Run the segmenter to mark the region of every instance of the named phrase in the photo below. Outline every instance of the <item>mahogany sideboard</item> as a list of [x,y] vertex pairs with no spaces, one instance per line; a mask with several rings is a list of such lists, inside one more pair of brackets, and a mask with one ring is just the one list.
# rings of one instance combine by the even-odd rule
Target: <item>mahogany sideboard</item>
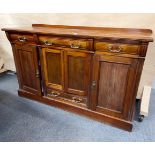
[[3,28],[2,30],[6,32],[7,37],[12,46],[19,84],[18,94],[20,96],[35,100],[54,106],[103,122],[104,122],[128,131],[132,131],[132,122],[134,118],[136,96],[143,66],[147,50],[148,43],[153,41],[151,35],[153,30],[147,29],[117,28],[87,27],[81,26],[48,25],[42,24],[34,24],[29,28]]

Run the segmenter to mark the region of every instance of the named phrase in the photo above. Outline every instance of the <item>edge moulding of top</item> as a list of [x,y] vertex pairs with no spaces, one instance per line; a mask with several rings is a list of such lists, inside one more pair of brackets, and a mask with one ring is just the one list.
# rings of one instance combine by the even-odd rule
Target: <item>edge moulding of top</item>
[[141,29],[137,28],[121,28],[105,27],[97,27],[83,26],[79,26],[63,25],[57,25],[41,24],[32,24],[32,27],[37,28],[41,27],[48,28],[60,28],[71,29],[75,29],[90,30],[97,30],[112,31],[117,31],[126,32],[131,33],[129,32],[134,33],[132,32],[140,33],[144,33],[146,36],[146,34],[150,35],[152,34],[152,30],[150,29],[145,29],[139,28]]

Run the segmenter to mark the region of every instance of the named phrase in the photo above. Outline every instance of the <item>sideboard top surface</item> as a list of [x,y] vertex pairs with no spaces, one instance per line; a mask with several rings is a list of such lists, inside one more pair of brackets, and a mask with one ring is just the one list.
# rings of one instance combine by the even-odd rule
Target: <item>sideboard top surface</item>
[[151,38],[152,32],[152,30],[148,29],[143,29],[125,28],[119,28],[101,27],[93,27],[77,26],[55,25],[37,24],[33,24],[32,27],[28,27],[10,28],[2,28],[3,31],[14,32],[30,33],[45,34],[56,35],[65,36],[84,37],[88,38],[105,39],[103,38],[112,39],[122,39],[137,40],[147,42],[152,42],[153,40],[152,36]]

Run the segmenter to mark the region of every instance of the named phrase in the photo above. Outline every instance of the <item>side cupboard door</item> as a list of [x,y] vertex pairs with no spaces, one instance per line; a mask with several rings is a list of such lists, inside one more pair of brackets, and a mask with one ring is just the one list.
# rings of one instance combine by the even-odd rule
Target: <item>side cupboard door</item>
[[92,109],[105,114],[116,117],[128,120],[131,117],[129,117],[132,104],[133,100],[133,94],[135,86],[137,61],[136,59],[123,57],[115,56],[100,55],[96,54],[93,59],[93,75],[91,93],[91,101]]
[[41,95],[41,90],[40,79],[39,70],[37,54],[37,50],[35,45],[17,44],[13,45],[12,44],[14,54],[15,62],[17,70],[17,74],[19,79],[20,89],[37,95]]

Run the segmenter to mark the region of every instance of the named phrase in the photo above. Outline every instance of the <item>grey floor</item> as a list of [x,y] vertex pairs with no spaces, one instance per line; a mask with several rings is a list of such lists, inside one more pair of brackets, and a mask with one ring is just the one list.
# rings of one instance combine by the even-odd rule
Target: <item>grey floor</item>
[[134,121],[134,125],[133,132],[129,132],[118,129],[102,123],[97,122],[81,116],[71,113],[49,106],[37,102],[22,98],[17,96],[18,83],[15,75],[10,75],[0,75],[0,141],[89,141],[109,141],[113,142],[120,141],[155,141],[155,90],[152,90],[151,96],[150,109],[149,117],[145,118],[143,122],[141,123]]

